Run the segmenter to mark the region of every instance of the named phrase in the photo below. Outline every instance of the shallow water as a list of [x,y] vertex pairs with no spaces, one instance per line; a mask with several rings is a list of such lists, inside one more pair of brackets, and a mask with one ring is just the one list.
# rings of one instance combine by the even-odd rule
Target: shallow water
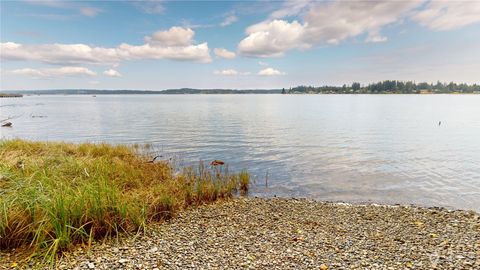
[[[0,99],[0,120],[9,116],[20,116],[12,120],[13,128],[0,128],[1,138],[18,138],[55,141],[59,140],[76,142],[99,141],[118,143],[151,143],[154,150],[166,156],[174,156],[180,165],[204,160],[221,159],[227,161],[233,170],[246,168],[253,174],[256,181],[251,194],[262,196],[293,196],[337,201],[415,204],[475,210],[480,211],[480,95],[100,95],[96,96],[30,96]],[[264,181],[268,173],[268,188]]]

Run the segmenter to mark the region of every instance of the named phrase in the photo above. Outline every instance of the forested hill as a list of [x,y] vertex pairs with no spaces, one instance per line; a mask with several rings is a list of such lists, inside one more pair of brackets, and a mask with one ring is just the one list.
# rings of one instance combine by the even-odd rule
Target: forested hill
[[450,84],[438,82],[435,84],[423,82],[421,83],[417,83],[410,81],[405,81],[387,80],[381,82],[364,85],[356,82],[350,85],[336,86],[322,86],[318,87],[310,86],[300,86],[288,89],[283,89],[281,93],[290,94],[314,93],[325,94],[402,94],[425,94],[448,93],[475,93],[480,94],[480,84],[471,84],[471,85],[463,83],[459,84],[451,82]]

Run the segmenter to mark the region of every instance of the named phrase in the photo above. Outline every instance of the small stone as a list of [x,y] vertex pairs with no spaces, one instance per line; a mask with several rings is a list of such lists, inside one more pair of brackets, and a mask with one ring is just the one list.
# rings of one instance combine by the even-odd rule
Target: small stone
[[94,263],[88,263],[87,265],[89,269],[95,269],[95,267]]

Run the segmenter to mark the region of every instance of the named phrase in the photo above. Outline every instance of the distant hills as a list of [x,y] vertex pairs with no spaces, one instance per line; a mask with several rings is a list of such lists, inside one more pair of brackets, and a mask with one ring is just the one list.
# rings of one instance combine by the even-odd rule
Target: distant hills
[[438,82],[434,84],[425,82],[418,83],[411,81],[386,80],[379,82],[365,85],[355,82],[350,85],[336,86],[299,86],[287,89],[252,89],[248,90],[226,89],[201,89],[187,88],[160,90],[112,90],[90,89],[65,89],[43,90],[1,91],[6,94],[41,95],[87,95],[144,94],[428,94],[469,93],[480,94],[480,84],[476,84],[454,83],[455,82],[446,83]]
[[35,95],[99,95],[138,94],[278,94],[283,91],[280,89],[272,89],[268,90],[262,89],[242,90],[226,89],[202,89],[182,88],[180,89],[172,89],[152,91],[150,90],[112,90],[90,89],[64,89],[42,90],[33,90],[11,91],[3,91],[3,93],[12,94]]

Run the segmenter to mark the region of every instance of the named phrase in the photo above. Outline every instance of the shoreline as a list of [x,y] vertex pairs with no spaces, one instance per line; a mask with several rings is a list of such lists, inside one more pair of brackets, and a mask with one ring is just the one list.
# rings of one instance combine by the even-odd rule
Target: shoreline
[[[473,211],[456,210],[434,207],[422,207],[411,205],[388,205],[368,204],[358,205],[346,203],[322,202],[310,199],[260,198],[248,198],[238,197],[183,210],[170,220],[149,226],[144,234],[133,236],[122,236],[93,243],[90,248],[81,247],[66,253],[54,266],[58,269],[195,269],[201,268],[216,269],[248,268],[255,269],[277,268],[286,269],[348,269],[352,268],[381,269],[427,269],[438,268],[461,269],[478,269],[480,265],[480,214]],[[4,267],[14,262],[3,253]]]

